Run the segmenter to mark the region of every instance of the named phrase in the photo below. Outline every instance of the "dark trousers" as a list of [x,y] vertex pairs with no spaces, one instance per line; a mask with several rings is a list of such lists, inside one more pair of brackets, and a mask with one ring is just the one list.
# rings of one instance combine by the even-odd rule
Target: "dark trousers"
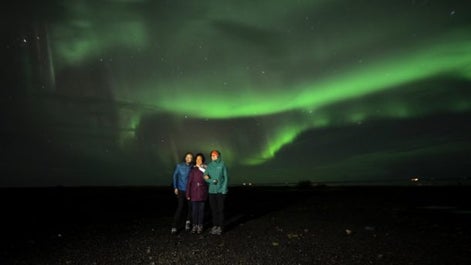
[[213,222],[213,226],[220,226],[222,227],[224,223],[224,205],[225,195],[223,194],[209,194],[209,199],[212,215]]
[[205,201],[192,201],[192,215],[193,219],[192,220],[194,225],[203,225],[204,217]]
[[185,220],[190,220],[191,216],[191,203],[186,197],[186,192],[184,191],[179,191],[178,195],[177,196],[178,203],[177,204],[177,208],[174,217],[173,227],[178,227],[182,222],[182,217],[184,216],[183,212],[185,207],[187,211]]

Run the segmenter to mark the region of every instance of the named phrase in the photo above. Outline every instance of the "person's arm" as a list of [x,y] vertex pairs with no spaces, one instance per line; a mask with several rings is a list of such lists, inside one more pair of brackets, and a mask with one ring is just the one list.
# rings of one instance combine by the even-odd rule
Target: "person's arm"
[[206,170],[206,169],[205,165],[200,165],[202,166],[198,166],[198,169],[204,174]]
[[217,179],[213,179],[208,175],[206,175],[203,177],[206,183],[211,184],[217,184],[218,182],[218,180]]
[[229,179],[228,175],[227,168],[224,164],[223,173],[221,179],[221,184],[220,182],[221,186],[220,188],[222,193],[222,191],[227,191],[227,187]]
[[209,166],[207,166],[205,172],[203,174],[203,179],[204,179],[206,183],[210,184],[211,182],[211,177],[209,175],[209,171],[211,171],[207,169],[209,169]]
[[206,183],[211,184],[212,182],[212,181],[209,175],[208,174],[204,174],[203,180],[204,179]]
[[190,194],[192,183],[194,178],[193,177],[192,171],[191,169],[188,177],[188,179],[186,189],[186,195],[188,200],[190,200],[191,199]]
[[213,175],[209,175],[214,173],[214,170],[211,170],[210,166],[208,165],[204,174],[204,177],[203,177],[206,182],[206,183],[211,184],[217,184],[218,182],[217,176]]
[[179,167],[178,163],[177,166],[175,168],[173,175],[173,186],[175,195],[178,195],[177,181],[179,168]]

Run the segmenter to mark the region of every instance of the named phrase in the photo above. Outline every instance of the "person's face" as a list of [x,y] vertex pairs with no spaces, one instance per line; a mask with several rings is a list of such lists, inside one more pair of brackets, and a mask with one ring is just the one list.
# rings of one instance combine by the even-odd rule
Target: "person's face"
[[190,154],[187,154],[185,158],[185,162],[188,164],[192,162],[193,158],[194,157]]
[[203,160],[201,156],[197,156],[196,159],[196,165],[198,165],[198,166],[202,164],[203,162]]
[[214,154],[211,154],[211,159],[214,161],[218,159],[218,155],[216,153],[212,153]]

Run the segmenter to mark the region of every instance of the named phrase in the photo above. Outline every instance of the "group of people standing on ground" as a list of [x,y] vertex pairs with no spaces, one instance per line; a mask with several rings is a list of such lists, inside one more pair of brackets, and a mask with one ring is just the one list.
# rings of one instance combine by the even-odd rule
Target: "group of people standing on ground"
[[205,158],[203,154],[199,153],[195,156],[190,152],[186,153],[183,161],[177,165],[173,174],[173,184],[174,192],[177,197],[178,202],[171,231],[172,234],[176,234],[184,216],[185,203],[188,209],[185,221],[185,230],[200,234],[203,230],[205,204],[209,197],[213,226],[210,231],[210,234],[217,235],[221,235],[223,230],[224,220],[224,200],[227,193],[228,179],[227,168],[221,157],[221,153],[217,150],[213,150],[210,154],[211,160],[206,166],[205,162]]

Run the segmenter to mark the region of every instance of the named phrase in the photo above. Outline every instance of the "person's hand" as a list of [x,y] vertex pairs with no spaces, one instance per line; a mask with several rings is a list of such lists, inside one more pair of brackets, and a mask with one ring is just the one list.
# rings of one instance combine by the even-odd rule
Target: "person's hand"
[[205,175],[204,178],[206,180],[208,180],[210,177],[207,175]]
[[177,188],[175,188],[174,191],[175,195],[177,195],[178,197],[179,192]]

